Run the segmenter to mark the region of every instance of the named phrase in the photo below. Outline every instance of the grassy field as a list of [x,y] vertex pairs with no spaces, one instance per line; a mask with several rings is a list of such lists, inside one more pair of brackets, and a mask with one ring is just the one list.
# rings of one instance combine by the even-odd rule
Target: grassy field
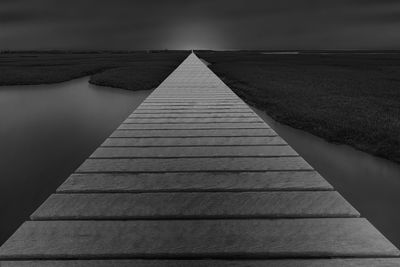
[[71,52],[54,51],[50,52],[9,52],[0,54],[0,85],[21,85],[44,84],[61,82],[85,76],[91,75],[90,82],[94,84],[114,87],[133,90],[151,89],[155,87],[178,66],[181,62],[189,53],[185,51],[155,51],[148,53],[146,51],[130,52]]
[[276,120],[296,128],[304,130],[333,142],[350,145],[359,149],[400,163],[400,54],[319,54],[313,53],[293,55],[285,55],[263,54],[259,52],[220,52],[200,51],[196,54],[210,63],[210,68],[218,75],[239,95],[249,103],[265,111]]

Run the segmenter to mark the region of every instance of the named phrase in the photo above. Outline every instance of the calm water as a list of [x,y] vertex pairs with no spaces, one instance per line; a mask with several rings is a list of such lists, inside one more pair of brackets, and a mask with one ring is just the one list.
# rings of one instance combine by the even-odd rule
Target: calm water
[[0,225],[0,244],[2,244],[31,213],[84,161],[102,142],[142,101],[151,91],[142,91],[134,92],[125,90],[89,85],[87,77],[54,85],[28,86],[12,86],[0,87],[0,212],[1,216]]
[[302,131],[278,123],[261,111],[254,108],[252,109],[261,117],[324,177],[365,217],[385,235],[390,240],[398,247],[400,247],[400,214],[399,210],[400,200],[400,165],[380,158],[375,157],[347,146],[328,143],[322,139]]

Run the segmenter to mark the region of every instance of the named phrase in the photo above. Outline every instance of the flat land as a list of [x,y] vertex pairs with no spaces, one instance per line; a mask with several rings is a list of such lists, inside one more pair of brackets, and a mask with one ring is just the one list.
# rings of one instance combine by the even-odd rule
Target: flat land
[[208,66],[218,75],[240,96],[247,102],[265,111],[276,120],[296,128],[304,130],[333,142],[350,145],[356,148],[400,163],[400,54],[332,53],[268,54],[257,52],[222,52],[200,51],[196,55],[212,64]]
[[90,83],[98,85],[107,86],[132,90],[138,90],[153,89],[159,85],[187,56],[189,52],[183,51],[161,51],[111,52],[65,52],[61,51],[43,52],[9,52],[0,54],[0,85],[24,85],[45,84],[61,82],[90,75]]
[[[258,51],[244,52],[222,52],[198,51],[198,55],[212,65],[208,66],[227,83],[245,101],[265,111],[276,120],[296,128],[304,130],[333,142],[350,145],[366,152],[395,161],[400,163],[400,53],[381,54],[339,53],[264,54]],[[71,52],[53,51],[49,52],[9,52],[0,54],[0,85],[43,84],[61,82],[90,75],[90,83],[132,90],[142,90],[156,88],[188,55],[188,51],[82,52]]]

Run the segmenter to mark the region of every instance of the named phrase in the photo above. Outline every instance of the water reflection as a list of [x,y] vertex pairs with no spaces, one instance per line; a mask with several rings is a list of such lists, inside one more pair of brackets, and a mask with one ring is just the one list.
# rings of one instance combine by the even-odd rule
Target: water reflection
[[4,242],[29,215],[84,161],[102,142],[142,101],[151,91],[140,91],[134,92],[125,90],[95,86],[88,83],[88,77],[68,82],[50,85],[24,86],[6,86],[0,87],[0,210],[1,217],[0,224],[0,245]]

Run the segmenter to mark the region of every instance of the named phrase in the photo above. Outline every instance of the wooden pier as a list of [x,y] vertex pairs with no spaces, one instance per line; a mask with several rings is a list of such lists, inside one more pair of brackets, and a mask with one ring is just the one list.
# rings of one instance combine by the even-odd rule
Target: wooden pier
[[399,250],[394,246],[364,218],[323,178],[192,53],[121,125],[31,216],[0,248],[0,266],[248,266],[256,267],[269,266],[375,266],[400,266]]

